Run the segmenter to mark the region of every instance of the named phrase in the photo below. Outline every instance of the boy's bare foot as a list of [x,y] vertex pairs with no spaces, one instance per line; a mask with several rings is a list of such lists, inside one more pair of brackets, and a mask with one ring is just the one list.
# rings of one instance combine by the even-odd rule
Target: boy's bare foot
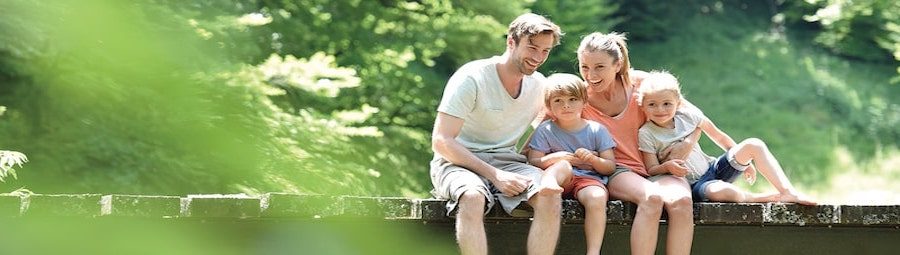
[[787,193],[783,193],[779,195],[779,197],[778,201],[783,202],[793,203],[797,203],[803,205],[816,205],[817,203],[810,198],[802,194],[801,194],[794,192],[789,192]]
[[560,186],[554,181],[550,180],[551,181],[542,181],[542,183],[537,187],[538,189],[538,193],[545,195],[549,195],[560,194],[563,192],[563,188]]

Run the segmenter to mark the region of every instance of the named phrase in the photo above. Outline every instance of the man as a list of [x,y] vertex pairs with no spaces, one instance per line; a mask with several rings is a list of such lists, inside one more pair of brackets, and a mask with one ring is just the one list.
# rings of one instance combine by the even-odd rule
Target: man
[[558,44],[562,33],[559,27],[542,16],[530,13],[521,15],[510,24],[507,36],[505,53],[501,56],[473,61],[462,66],[449,80],[439,106],[432,139],[435,156],[431,163],[430,177],[435,188],[433,192],[436,197],[450,200],[447,205],[448,216],[456,211],[456,235],[462,254],[487,254],[487,242],[483,221],[484,213],[492,207],[496,200],[510,214],[516,216],[523,212],[519,204],[525,201],[534,211],[534,218],[528,237],[528,254],[550,254],[554,252],[560,229],[561,190],[543,190],[539,188],[541,170],[526,163],[526,157],[516,152],[515,144],[542,109],[544,76],[536,70],[547,58],[551,49]]

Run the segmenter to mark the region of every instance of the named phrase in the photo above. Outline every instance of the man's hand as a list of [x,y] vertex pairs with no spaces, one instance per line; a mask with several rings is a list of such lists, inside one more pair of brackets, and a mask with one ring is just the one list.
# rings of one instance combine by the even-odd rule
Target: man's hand
[[500,191],[505,195],[510,197],[515,196],[520,194],[528,188],[531,184],[531,179],[523,175],[518,174],[504,171],[500,170],[496,170],[496,175],[494,180],[492,180],[492,184]]
[[688,170],[686,166],[685,167],[685,162],[684,160],[676,159],[672,159],[674,160],[669,160],[662,164],[663,167],[670,173],[675,176],[682,177],[686,176],[688,172]]

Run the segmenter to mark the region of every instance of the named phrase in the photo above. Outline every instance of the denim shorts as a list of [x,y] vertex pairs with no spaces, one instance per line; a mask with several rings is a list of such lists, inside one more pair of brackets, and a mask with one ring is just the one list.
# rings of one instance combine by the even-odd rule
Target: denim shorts
[[712,182],[717,181],[734,182],[750,164],[744,165],[737,162],[731,150],[730,150],[718,158],[698,180],[691,185],[693,201],[698,202],[708,201],[705,194],[706,187]]

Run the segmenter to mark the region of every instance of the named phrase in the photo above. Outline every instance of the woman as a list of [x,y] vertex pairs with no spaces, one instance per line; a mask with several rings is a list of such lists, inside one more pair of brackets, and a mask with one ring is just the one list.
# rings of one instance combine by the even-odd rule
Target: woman
[[[604,34],[595,32],[586,36],[582,41],[577,51],[580,73],[588,85],[588,103],[583,112],[583,118],[599,122],[605,125],[612,135],[617,145],[614,150],[617,165],[615,173],[610,176],[608,188],[611,197],[631,202],[638,205],[632,228],[630,241],[633,254],[654,254],[656,246],[659,221],[663,207],[668,212],[668,227],[666,254],[690,254],[693,233],[693,218],[691,194],[689,185],[683,178],[667,175],[657,176],[647,179],[649,175],[644,166],[638,146],[638,130],[647,120],[637,103],[637,94],[643,72],[630,69],[627,47],[624,36],[618,33]],[[697,140],[700,132],[696,132],[688,139],[672,148],[668,158],[682,158],[687,155],[693,142]]]

